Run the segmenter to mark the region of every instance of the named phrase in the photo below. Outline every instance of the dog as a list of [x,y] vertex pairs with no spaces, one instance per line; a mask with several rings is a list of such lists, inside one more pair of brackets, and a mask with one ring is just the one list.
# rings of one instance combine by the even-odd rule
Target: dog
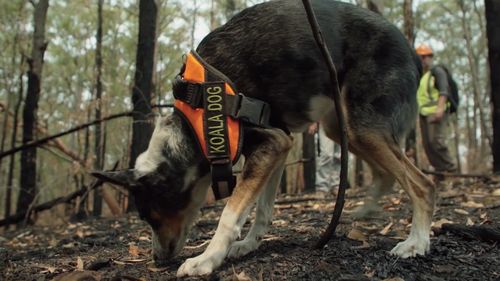
[[[269,127],[242,125],[244,138],[241,150],[246,162],[221,215],[216,232],[205,251],[199,256],[187,259],[177,271],[177,276],[193,276],[209,274],[222,264],[226,257],[241,257],[257,249],[271,222],[276,190],[283,172],[285,159],[293,144],[289,132],[303,132],[312,122],[321,122],[328,137],[339,143],[340,138],[328,69],[314,39],[301,1],[279,0],[263,3],[246,9],[206,36],[196,49],[200,57],[228,77],[245,96],[266,102],[270,106]],[[411,198],[413,209],[412,227],[408,238],[395,246],[390,253],[405,258],[426,254],[430,247],[430,228],[434,205],[435,185],[408,160],[399,145],[413,125],[417,114],[416,91],[421,73],[420,61],[398,29],[377,14],[350,4],[326,0],[311,1],[337,69],[345,115],[350,151],[365,160],[373,169],[374,179],[368,209],[397,181]],[[153,259],[158,262],[170,259],[182,249],[191,226],[197,217],[211,183],[210,166],[200,149],[191,127],[177,111],[158,120],[147,150],[138,157],[134,169],[116,172],[95,172],[94,176],[129,188],[134,197],[139,214],[152,228]],[[256,218],[244,240],[236,241],[255,202],[256,206]]]

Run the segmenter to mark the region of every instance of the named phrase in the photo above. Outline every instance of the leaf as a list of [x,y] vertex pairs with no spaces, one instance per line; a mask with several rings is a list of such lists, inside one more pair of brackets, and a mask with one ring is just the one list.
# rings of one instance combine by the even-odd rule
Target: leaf
[[348,238],[352,240],[361,241],[366,241],[367,239],[366,235],[361,231],[357,229],[353,229],[348,233],[347,238]]
[[140,263],[147,261],[147,259],[126,259],[124,260],[120,260],[122,261],[117,260],[113,260],[113,263],[121,265],[131,264]]
[[245,274],[245,272],[243,271],[238,274],[236,272],[233,265],[233,275],[234,273],[232,280],[235,281],[253,281],[252,278],[251,278]]
[[139,247],[137,245],[131,244],[129,246],[129,254],[133,257],[138,257],[139,255]]
[[467,226],[471,226],[475,224],[474,223],[471,218],[468,217],[467,220],[466,224]]
[[84,263],[82,259],[80,258],[82,257],[78,257],[77,259],[76,266],[76,270],[79,271],[84,271]]
[[385,236],[386,235],[387,235],[390,229],[393,225],[393,222],[390,222],[387,226],[383,227],[385,228],[378,233]]
[[452,224],[453,222],[445,218],[441,219],[437,221],[432,223],[432,226],[437,228],[441,228],[443,224],[447,223]]
[[469,201],[465,202],[462,202],[461,205],[462,207],[469,208],[483,208],[485,207],[484,204],[475,202],[476,201]]
[[57,269],[55,267],[47,265],[39,264],[35,266],[43,269],[45,269],[39,273],[51,273],[51,274],[55,272]]
[[500,196],[500,188],[495,190],[492,192],[493,197],[494,196]]
[[362,241],[362,245],[358,246],[354,246],[351,248],[356,249],[364,249],[369,248],[372,246],[366,241]]
[[454,209],[454,212],[462,215],[469,215],[469,212],[465,211],[467,210],[459,209]]

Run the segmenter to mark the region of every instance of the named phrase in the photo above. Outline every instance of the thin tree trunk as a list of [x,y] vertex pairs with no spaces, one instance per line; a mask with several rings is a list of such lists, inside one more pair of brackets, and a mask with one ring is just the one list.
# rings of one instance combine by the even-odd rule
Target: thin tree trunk
[[459,149],[459,138],[460,140],[459,133],[458,122],[458,118],[457,114],[454,114],[451,119],[453,119],[451,121],[453,125],[454,135],[454,146],[456,159],[457,167],[457,172],[460,173],[462,172]]
[[465,42],[466,43],[467,55],[468,60],[472,77],[472,82],[474,97],[474,101],[479,111],[479,116],[481,132],[481,150],[483,150],[485,146],[484,140],[487,140],[489,145],[491,146],[492,142],[486,126],[486,122],[484,116],[484,110],[482,105],[480,96],[481,92],[479,88],[479,78],[477,66],[477,57],[474,52],[472,45],[472,36],[470,28],[470,24],[467,18],[467,11],[464,0],[458,0],[462,15],[461,19]]
[[197,4],[197,0],[192,0],[193,9],[192,14],[192,19],[191,32],[190,30],[191,36],[191,49],[194,49],[195,39],[195,34],[198,10]]
[[[102,70],[102,31],[103,19],[102,14],[103,4],[103,0],[98,0],[98,17],[96,39],[96,55],[95,59],[97,75],[96,73],[96,83],[95,102],[96,100],[95,119],[97,120],[101,119],[102,101],[102,84],[101,80]],[[103,166],[103,144],[102,123],[98,123],[95,128],[95,133],[94,152],[96,158],[94,164],[94,170],[102,170]],[[93,196],[93,216],[100,216],[102,211],[102,198],[100,194],[99,189],[95,189]]]
[[355,186],[359,187],[363,187],[364,185],[364,172],[363,161],[360,157],[356,156],[355,159],[355,170],[354,168],[355,174]]
[[[34,4],[35,8],[34,13],[34,29],[32,51],[31,58],[29,59],[28,84],[27,94],[23,111],[23,143],[27,143],[34,140],[36,131],[38,102],[40,94],[43,63],[44,54],[47,46],[45,39],[45,27],[47,12],[49,4],[49,0],[39,0],[38,3]],[[36,186],[37,172],[36,158],[37,154],[36,147],[31,148],[23,151],[21,155],[21,171],[20,182],[21,188],[18,199],[17,206],[17,212],[26,211],[33,202],[37,190]]]
[[210,17],[210,30],[214,30],[216,28],[215,11],[215,0],[211,0]]
[[[466,122],[468,146],[467,153],[467,168],[466,172],[470,170],[470,163],[474,163],[475,159],[475,155],[477,151],[477,140],[475,136],[475,132],[472,127],[473,127],[473,120],[471,120],[470,113],[470,105],[469,100],[467,97],[465,100],[465,110]],[[462,80],[462,84],[464,83]]]
[[[153,86],[152,82],[153,78],[156,31],[157,12],[157,3],[153,0],[140,0],[139,5],[139,29],[136,62],[136,68],[132,95],[133,109],[133,121],[132,140],[129,167],[133,168],[136,160],[140,153],[146,150],[153,130],[151,119],[152,118],[151,97]],[[129,205],[129,210],[135,208],[132,199]]]
[[312,192],[315,190],[316,174],[316,157],[315,159],[316,151],[316,147],[314,135],[307,132],[302,134],[303,138],[302,149],[302,159],[304,159],[303,168],[304,187],[304,191],[308,192]]
[[496,0],[485,0],[486,24],[487,28],[490,72],[491,92],[492,113],[493,140],[492,148],[493,160],[493,173],[500,173],[500,78],[500,52],[500,1]]
[[413,0],[404,0],[403,6],[404,20],[404,33],[411,47],[412,46],[413,48],[415,39],[414,28],[413,7]]
[[[20,65],[18,82],[19,80],[18,93],[18,98],[17,102],[15,106],[13,117],[13,129],[11,137],[11,148],[15,148],[16,144],[17,131],[18,119],[19,113],[23,98],[24,87],[23,80],[24,73],[23,69],[24,65],[24,57],[22,55]],[[9,164],[7,183],[6,187],[5,206],[5,211],[4,216],[7,217],[11,215],[12,189],[14,176],[15,160],[15,154],[10,155]]]
[[[409,44],[413,49],[414,43],[415,38],[414,29],[413,6],[413,0],[404,0],[403,7],[404,18],[404,22],[403,27],[405,36]],[[409,132],[405,142],[405,151],[407,155],[415,161],[415,165],[418,167],[419,163],[417,155],[418,155],[417,147],[416,142],[417,144],[417,135],[416,131],[418,127],[416,127],[416,121],[415,123],[415,127]]]

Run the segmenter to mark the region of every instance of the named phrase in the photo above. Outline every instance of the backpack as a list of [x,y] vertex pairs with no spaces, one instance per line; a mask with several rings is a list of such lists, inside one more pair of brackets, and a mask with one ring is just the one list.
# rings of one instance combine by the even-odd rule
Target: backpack
[[459,105],[459,98],[458,87],[456,82],[451,73],[447,67],[443,65],[436,65],[438,66],[434,66],[431,70],[431,74],[435,77],[435,73],[434,70],[439,67],[439,68],[443,69],[446,73],[449,86],[449,94],[450,94],[449,98],[450,104],[449,113],[456,113],[457,109]]

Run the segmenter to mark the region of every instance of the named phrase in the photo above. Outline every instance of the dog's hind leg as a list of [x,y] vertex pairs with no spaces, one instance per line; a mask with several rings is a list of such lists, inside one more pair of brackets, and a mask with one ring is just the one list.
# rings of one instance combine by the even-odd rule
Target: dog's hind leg
[[[384,189],[392,185],[395,178],[408,194],[412,202],[413,210],[412,228],[408,239],[398,244],[391,252],[404,258],[425,254],[430,249],[430,227],[435,201],[435,186],[405,155],[389,133],[384,134],[381,129],[361,128],[354,130],[351,128],[348,132],[349,150],[369,163],[373,167],[379,171],[380,180],[380,184],[375,183],[375,189],[372,194],[374,201],[383,194]],[[335,117],[335,111],[331,110],[322,120],[327,136],[338,142],[340,139],[338,126]],[[343,88],[344,96],[347,89]]]
[[[282,168],[284,160],[292,145],[292,138],[280,129],[269,129],[253,128],[245,131],[245,137],[247,141],[244,142],[243,152],[246,161],[242,172],[238,177],[238,182],[222,213],[216,232],[206,250],[200,255],[196,257],[188,259],[181,265],[177,272],[178,277],[189,275],[202,275],[209,274],[222,263],[228,252],[230,247],[239,235],[243,224],[246,220],[249,211],[255,202],[257,197],[270,179],[277,170]],[[266,203],[264,198],[262,204]]]
[[[363,159],[370,165],[373,176],[373,182],[368,191],[368,197],[365,201],[365,204],[356,210],[353,215],[357,218],[363,218],[367,217],[380,209],[378,203],[379,199],[385,194],[389,192],[393,186],[395,181],[395,176],[387,172],[382,168],[381,168],[377,162],[366,156],[370,154],[359,151],[354,145],[349,145],[350,151]],[[338,143],[340,143],[339,127],[338,126],[335,108],[333,106],[324,116],[321,121],[327,137]],[[342,94],[344,97],[347,93],[347,89],[345,86],[342,90]]]
[[367,193],[368,193],[366,198],[364,201],[364,205],[355,210],[352,216],[359,219],[366,218],[380,211],[381,207],[378,202],[382,196],[390,192],[395,182],[394,176],[389,173],[385,172],[383,169],[372,163],[369,163],[372,173],[373,181],[372,185],[368,188]]
[[274,171],[265,188],[261,193],[257,202],[255,220],[251,228],[243,241],[235,241],[229,250],[228,257],[234,257],[234,258],[243,256],[257,249],[260,245],[262,237],[267,233],[268,228],[272,221],[276,191],[281,179],[283,173],[285,157],[279,167]]
[[406,258],[424,254],[430,249],[430,230],[432,215],[434,210],[435,198],[435,185],[419,170],[418,170],[404,154],[398,145],[390,136],[385,136],[379,132],[370,131],[370,129],[365,129],[362,133],[356,134],[351,139],[351,144],[358,151],[363,154],[368,161],[377,163],[385,173],[391,174],[408,194],[412,202],[413,210],[412,226],[408,239],[398,244],[390,253]]

